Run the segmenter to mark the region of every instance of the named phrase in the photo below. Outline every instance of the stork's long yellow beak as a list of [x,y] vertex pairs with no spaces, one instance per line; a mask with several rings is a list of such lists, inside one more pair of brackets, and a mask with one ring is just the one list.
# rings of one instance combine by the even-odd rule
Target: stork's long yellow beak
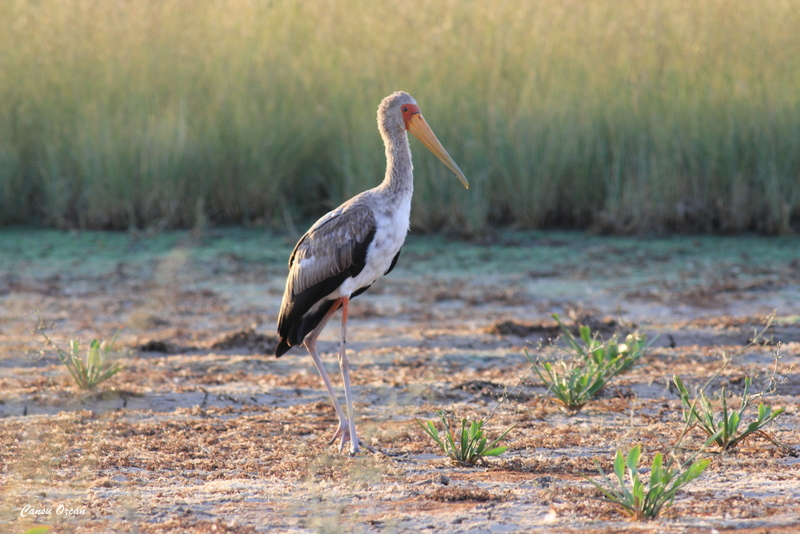
[[425,120],[420,113],[415,113],[407,124],[407,129],[444,163],[456,176],[465,187],[469,188],[468,181],[463,173],[441,144]]

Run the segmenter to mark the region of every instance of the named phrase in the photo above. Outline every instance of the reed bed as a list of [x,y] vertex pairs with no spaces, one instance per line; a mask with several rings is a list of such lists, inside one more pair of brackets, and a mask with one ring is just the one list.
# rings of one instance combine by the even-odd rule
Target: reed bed
[[735,0],[389,1],[135,0],[14,0],[0,5],[0,224],[31,223],[59,227],[126,229],[194,226],[205,221],[284,228],[299,219],[313,217],[382,179],[385,161],[375,122],[376,105],[384,95],[401,88],[415,95],[434,130],[470,179],[471,191],[464,191],[446,168],[414,142],[416,189],[412,225],[421,232],[454,229],[474,236],[496,225],[530,228],[561,226],[619,232],[674,231],[787,233],[800,230],[800,2]]

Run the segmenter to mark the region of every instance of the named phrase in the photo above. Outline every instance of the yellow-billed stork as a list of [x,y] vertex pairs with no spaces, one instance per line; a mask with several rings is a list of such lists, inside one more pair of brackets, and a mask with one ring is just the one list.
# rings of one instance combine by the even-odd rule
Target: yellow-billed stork
[[[340,453],[349,439],[351,455],[359,452],[360,442],[356,434],[355,419],[346,350],[346,326],[349,300],[363,293],[382,275],[388,274],[395,266],[408,230],[413,188],[412,159],[407,132],[411,132],[449,168],[468,189],[468,183],[463,173],[443,147],[423,117],[415,100],[406,92],[396,92],[383,99],[378,109],[378,126],[385,145],[387,167],[384,181],[374,188],[359,194],[319,219],[299,240],[289,258],[289,270],[278,321],[279,342],[275,357],[280,357],[293,346],[304,345],[312,357],[325,385],[339,420],[339,425],[330,443],[341,437]],[[342,309],[341,339],[339,359],[348,414],[343,411],[317,351],[316,339],[338,308]]]

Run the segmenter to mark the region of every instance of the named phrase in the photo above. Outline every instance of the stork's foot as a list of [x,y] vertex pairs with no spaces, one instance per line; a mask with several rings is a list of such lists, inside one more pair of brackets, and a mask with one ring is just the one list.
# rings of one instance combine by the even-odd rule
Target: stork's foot
[[374,447],[368,445],[358,438],[353,442],[350,437],[350,432],[349,423],[346,419],[340,421],[338,428],[328,444],[331,445],[340,437],[339,453],[343,453],[347,444],[350,443],[349,455],[354,456],[363,448],[369,452],[387,454],[382,451]]
[[351,440],[349,423],[347,419],[340,419],[338,428],[328,444],[330,445],[334,443],[338,437],[340,439],[339,452],[343,453],[348,442],[351,442],[350,451],[350,455],[354,455],[358,453],[362,444],[360,440],[356,439],[354,442]]

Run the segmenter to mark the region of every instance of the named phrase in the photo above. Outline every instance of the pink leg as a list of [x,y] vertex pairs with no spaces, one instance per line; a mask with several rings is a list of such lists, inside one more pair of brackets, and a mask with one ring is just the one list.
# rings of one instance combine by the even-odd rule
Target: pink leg
[[342,316],[341,341],[339,359],[340,367],[343,379],[349,424],[349,431],[351,444],[350,453],[352,455],[356,454],[359,450],[359,441],[357,437],[355,425],[355,415],[351,388],[349,376],[349,363],[346,352],[346,327],[348,312],[349,297],[346,296],[341,298],[342,304]]
[[[355,422],[355,415],[349,376],[349,362],[346,355],[346,326],[348,311],[349,297],[342,297],[335,302],[328,313],[324,316],[320,323],[304,340],[304,344],[312,358],[324,382],[335,411],[339,420],[339,425],[329,444],[333,443],[337,438],[341,437],[339,449],[342,453],[347,440],[351,442],[350,454],[356,454],[363,447],[372,452],[383,452],[370,446],[362,444],[356,435]],[[348,415],[343,411],[317,350],[316,345],[317,338],[327,323],[341,306],[342,310],[342,337],[339,358],[340,366],[343,378]]]
[[330,310],[323,318],[320,323],[304,340],[304,344],[312,358],[318,371],[322,378],[335,411],[339,420],[339,425],[329,444],[332,444],[337,438],[341,436],[340,451],[343,450],[345,442],[349,439],[349,423],[336,395],[329,377],[325,369],[316,347],[316,342],[319,335],[341,304],[340,300],[334,303]]

